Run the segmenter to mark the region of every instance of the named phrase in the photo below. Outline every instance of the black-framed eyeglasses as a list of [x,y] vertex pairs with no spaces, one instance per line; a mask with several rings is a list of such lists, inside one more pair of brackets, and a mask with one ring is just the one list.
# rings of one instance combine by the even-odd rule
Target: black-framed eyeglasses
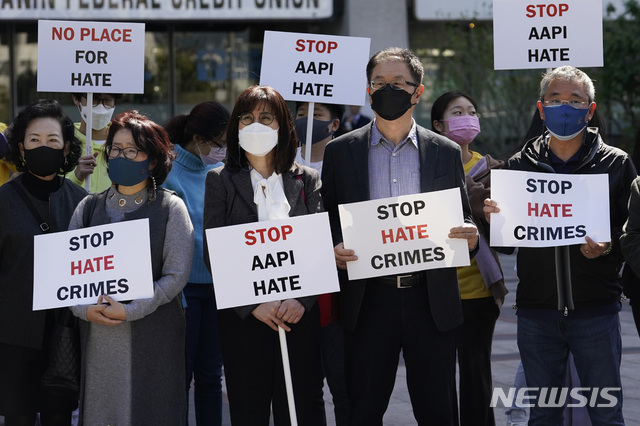
[[212,140],[208,141],[204,141],[197,145],[207,144],[211,150],[215,150],[216,152],[220,152],[225,149],[226,149],[226,140]]
[[112,159],[117,158],[122,153],[125,159],[133,160],[137,157],[138,153],[143,150],[141,150],[135,147],[131,147],[121,148],[117,146],[113,145],[108,145],[105,149],[107,156]]
[[94,97],[92,103],[92,107],[96,107],[102,103],[102,105],[106,108],[110,109],[114,108],[116,103],[116,99],[112,97],[108,97],[100,98]]
[[419,86],[416,83],[404,80],[405,79],[396,79],[391,81],[387,81],[381,78],[370,81],[369,86],[372,90],[378,90],[383,89],[387,84],[394,90],[405,90],[406,86],[410,86],[416,88]]
[[[270,112],[261,112],[259,115],[258,120],[260,123],[267,126],[271,124],[276,118],[274,114]],[[255,116],[250,112],[245,112],[238,116],[239,120],[243,125],[247,126],[255,122]]]

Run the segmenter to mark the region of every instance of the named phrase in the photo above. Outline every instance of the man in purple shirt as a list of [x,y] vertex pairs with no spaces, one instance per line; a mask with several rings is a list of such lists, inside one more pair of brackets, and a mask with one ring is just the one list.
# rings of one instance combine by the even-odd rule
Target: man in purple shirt
[[322,197],[330,218],[336,260],[341,282],[339,320],[345,329],[346,369],[351,410],[351,425],[381,425],[394,385],[399,356],[402,350],[407,370],[407,383],[415,417],[420,425],[453,425],[458,423],[457,414],[455,374],[455,329],[462,321],[461,305],[455,268],[432,269],[407,275],[390,275],[371,279],[349,280],[346,273],[346,262],[357,260],[357,253],[344,247],[337,205],[453,188],[460,189],[465,224],[451,229],[449,238],[466,238],[469,251],[475,253],[478,239],[465,188],[465,179],[459,145],[416,124],[411,115],[425,88],[421,83],[424,73],[421,62],[409,49],[389,48],[374,54],[367,66],[367,90],[375,118],[372,123],[335,139],[325,149],[322,178]]

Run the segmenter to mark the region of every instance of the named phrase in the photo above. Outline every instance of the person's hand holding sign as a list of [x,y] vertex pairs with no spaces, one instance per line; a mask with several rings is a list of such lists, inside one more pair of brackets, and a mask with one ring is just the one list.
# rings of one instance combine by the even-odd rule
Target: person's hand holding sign
[[610,253],[611,243],[599,243],[595,241],[588,236],[585,237],[586,242],[580,246],[580,251],[585,257],[589,259],[593,259]]
[[110,297],[104,295],[99,297],[97,305],[90,305],[87,309],[87,320],[98,324],[112,326],[119,325],[126,319],[126,315],[124,311],[124,306]]
[[347,270],[346,261],[355,261],[359,258],[354,254],[354,251],[349,249],[345,249],[343,243],[341,242],[334,247],[334,253],[336,261],[337,267],[340,269]]
[[474,249],[478,243],[478,234],[477,229],[474,225],[466,223],[461,226],[452,228],[451,227],[448,237],[451,238],[457,238],[466,239],[467,241],[469,251]]
[[267,325],[275,331],[278,331],[278,325],[286,331],[292,330],[287,326],[283,320],[279,318],[278,313],[282,302],[278,301],[273,301],[260,304],[259,306],[252,311],[252,315],[257,319],[261,321]]
[[497,202],[491,199],[488,198],[484,200],[484,205],[483,210],[485,214],[485,218],[488,223],[491,223],[491,214],[494,213],[498,213],[501,211],[500,210],[497,206]]

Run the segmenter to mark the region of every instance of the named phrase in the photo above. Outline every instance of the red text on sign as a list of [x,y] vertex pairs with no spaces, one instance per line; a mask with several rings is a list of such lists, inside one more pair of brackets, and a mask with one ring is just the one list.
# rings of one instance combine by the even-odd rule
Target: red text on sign
[[82,274],[114,269],[113,262],[114,255],[106,255],[108,256],[103,256],[81,260],[71,262],[71,275]]
[[330,54],[332,50],[334,50],[338,47],[338,43],[334,41],[330,41],[326,42],[322,40],[308,40],[298,39],[296,42],[296,46],[295,50],[299,52],[304,52],[304,51]]
[[382,244],[393,243],[402,241],[406,241],[418,239],[424,239],[429,238],[427,231],[427,224],[422,224],[420,225],[413,225],[396,228],[398,229],[381,230]]
[[102,30],[94,28],[80,28],[80,37],[81,41],[89,40],[95,42],[132,42],[131,33],[132,29],[128,29],[112,28],[114,29],[103,28]]
[[557,16],[562,17],[563,13],[569,11],[569,4],[548,4],[526,5],[526,17],[532,18],[537,17],[553,17]]
[[266,228],[254,230],[250,230],[245,233],[245,237],[246,239],[245,244],[249,245],[253,245],[258,242],[262,244],[268,241],[275,242],[281,240],[286,240],[288,235],[290,235],[293,231],[292,226],[288,225],[282,225],[284,226],[276,227]]
[[560,204],[534,203],[528,202],[528,216],[543,217],[572,217],[572,204]]

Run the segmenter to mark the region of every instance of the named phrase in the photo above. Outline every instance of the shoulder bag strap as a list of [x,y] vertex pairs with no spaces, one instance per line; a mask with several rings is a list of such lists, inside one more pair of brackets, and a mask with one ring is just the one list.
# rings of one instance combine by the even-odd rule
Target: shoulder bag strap
[[27,206],[38,223],[40,228],[43,233],[47,233],[51,230],[49,226],[43,219],[32,202],[23,189],[15,180],[8,181],[23,200]]

